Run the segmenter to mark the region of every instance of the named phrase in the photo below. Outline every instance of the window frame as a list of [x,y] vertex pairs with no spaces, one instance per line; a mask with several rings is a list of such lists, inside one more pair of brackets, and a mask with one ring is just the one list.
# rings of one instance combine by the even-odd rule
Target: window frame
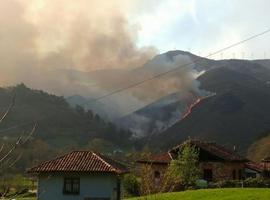
[[160,172],[156,170],[155,172],[154,170],[154,178],[156,179],[160,179],[161,177],[161,173]]
[[[80,193],[80,178],[78,177],[64,177],[63,193],[63,194],[68,195],[79,195]],[[70,181],[71,186],[69,187],[71,187],[71,191],[68,191],[67,188],[67,182]],[[75,184],[77,185],[77,189],[75,191],[76,186],[75,188]]]

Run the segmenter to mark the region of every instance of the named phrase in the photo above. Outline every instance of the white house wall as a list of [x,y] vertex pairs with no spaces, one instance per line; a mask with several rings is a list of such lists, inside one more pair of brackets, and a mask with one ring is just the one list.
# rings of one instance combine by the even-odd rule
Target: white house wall
[[55,174],[51,175],[40,175],[38,181],[38,200],[83,200],[87,197],[96,198],[94,197],[101,198],[109,198],[113,200],[116,198],[116,192],[115,188],[117,187],[117,177],[112,174],[81,174],[75,176],[80,178],[80,195],[71,195],[63,194],[64,181],[64,177],[72,177],[72,174],[68,175],[68,174],[62,175],[64,174]]

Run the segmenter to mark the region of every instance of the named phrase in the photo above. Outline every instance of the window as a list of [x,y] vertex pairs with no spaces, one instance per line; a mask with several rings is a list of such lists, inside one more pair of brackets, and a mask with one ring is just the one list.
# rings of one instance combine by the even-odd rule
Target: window
[[204,169],[204,180],[208,181],[209,182],[213,180],[213,174],[212,169]]
[[64,184],[63,193],[65,194],[78,195],[80,192],[80,179],[78,178],[64,178]]
[[235,180],[236,180],[236,170],[233,170],[232,173],[232,179]]
[[155,171],[154,174],[155,179],[160,179],[160,175],[161,176],[159,171]]

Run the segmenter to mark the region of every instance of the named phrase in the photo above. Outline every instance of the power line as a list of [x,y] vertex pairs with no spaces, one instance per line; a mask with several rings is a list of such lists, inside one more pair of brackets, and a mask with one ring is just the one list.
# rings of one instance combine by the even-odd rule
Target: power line
[[230,45],[214,52],[205,57],[199,57],[193,61],[183,65],[181,65],[173,69],[165,71],[166,72],[159,73],[153,76],[129,85],[125,87],[117,89],[104,95],[102,95],[94,99],[92,99],[80,105],[86,105],[93,102],[98,101],[100,100],[121,92],[128,89],[136,87],[145,83],[146,82],[159,78],[168,74],[176,71],[180,69],[185,69],[183,68],[197,63],[202,60],[206,58],[210,58],[212,56],[217,54],[222,53],[222,52],[237,46],[251,40],[266,34],[270,32],[270,29],[267,29],[267,30],[251,36],[245,39]]

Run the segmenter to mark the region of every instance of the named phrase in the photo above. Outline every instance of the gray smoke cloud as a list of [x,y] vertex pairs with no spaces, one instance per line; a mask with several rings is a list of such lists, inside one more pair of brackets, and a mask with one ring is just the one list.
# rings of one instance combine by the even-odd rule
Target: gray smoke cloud
[[185,55],[177,55],[172,58],[172,60],[168,60],[163,56],[153,61],[149,67],[147,67],[151,69],[154,76],[157,74],[164,73],[171,71],[163,76],[161,76],[151,81],[147,82],[140,88],[135,88],[133,94],[138,97],[147,101],[151,101],[151,97],[152,98],[156,99],[172,93],[180,91],[183,96],[188,95],[191,91],[198,94],[201,92],[199,88],[200,84],[196,79],[203,72],[199,72],[194,68],[195,66],[189,57]]
[[[70,95],[77,94],[88,97],[93,97],[101,95],[151,77],[156,74],[172,69],[190,62],[188,56],[178,56],[169,61],[165,58],[158,56],[149,62],[157,53],[156,49],[152,46],[139,48],[136,46],[138,26],[130,24],[126,15],[135,6],[135,2],[139,3],[143,1],[133,1],[117,0],[113,1],[87,0],[9,0],[0,2],[0,86],[12,85],[22,82],[31,87],[43,90],[60,95]],[[110,104],[121,113],[125,113],[134,110],[170,93],[181,90],[183,93],[198,90],[199,83],[195,79],[198,74],[192,65],[178,71],[148,82],[105,100],[104,104]]]
[[[163,54],[155,57],[155,58],[148,62],[142,67],[133,70],[118,72],[114,74],[110,72],[110,77],[111,82],[102,81],[110,78],[105,75],[101,78],[96,78],[95,82],[96,81],[100,87],[109,91],[113,90],[113,88],[120,88],[124,86],[133,85],[137,83],[143,82],[143,83],[126,91],[121,93],[126,93],[126,95],[134,96],[140,100],[144,102],[150,103],[155,100],[162,97],[172,93],[180,91],[184,97],[186,93],[187,95],[192,92],[199,94],[201,92],[199,88],[200,84],[196,79],[196,78],[203,73],[196,70],[194,65],[189,56],[183,55],[178,55],[171,58],[173,59],[168,59],[167,55]],[[163,73],[164,75],[158,77],[153,79],[151,78]],[[165,73],[169,71],[172,72]]]
[[[58,92],[72,85],[79,80],[60,72],[64,69],[80,70],[86,72],[94,70],[120,68],[120,69],[133,68],[141,65],[157,53],[155,47],[147,47],[139,48],[136,46],[137,28],[129,24],[124,14],[123,10],[130,6],[121,1],[103,1],[93,0],[89,1],[83,0],[74,1],[70,0],[52,0],[22,1],[11,0],[7,1],[0,1],[0,67],[1,71],[0,78],[0,84],[5,85],[13,84],[21,82],[53,92]],[[81,85],[81,89],[69,87],[69,91],[63,91],[63,94],[86,89]]]

